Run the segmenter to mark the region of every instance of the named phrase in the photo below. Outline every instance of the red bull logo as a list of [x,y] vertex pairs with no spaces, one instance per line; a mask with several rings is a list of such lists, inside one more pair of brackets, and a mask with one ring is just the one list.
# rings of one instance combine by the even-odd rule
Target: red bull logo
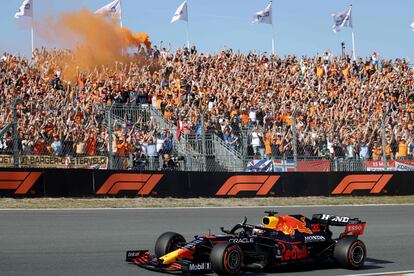
[[305,245],[299,246],[293,245],[291,249],[287,249],[283,251],[282,259],[283,261],[296,260],[300,260],[306,258],[308,258],[308,253],[307,248]]
[[279,216],[279,221],[277,225],[275,230],[280,231],[287,235],[294,235],[296,230],[302,233],[313,234],[312,230],[306,227],[306,225],[305,218],[303,217],[299,220],[293,217],[289,216]]

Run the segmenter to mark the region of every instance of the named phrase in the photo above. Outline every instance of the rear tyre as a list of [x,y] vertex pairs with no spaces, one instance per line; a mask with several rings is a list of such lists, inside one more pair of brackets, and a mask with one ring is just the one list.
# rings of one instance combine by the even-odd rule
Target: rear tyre
[[341,267],[349,269],[360,269],[364,264],[366,258],[367,252],[365,244],[362,241],[358,240],[354,237],[348,237],[350,238],[345,238],[338,241],[338,242],[335,246],[333,255],[336,261]]
[[242,265],[243,259],[242,251],[237,244],[226,243],[222,243],[214,246],[210,254],[210,260],[212,265],[212,269],[216,274],[221,275],[235,275],[239,273]]
[[155,254],[158,258],[159,257],[163,256],[177,249],[181,246],[185,244],[186,242],[185,238],[181,235],[177,233],[173,232],[165,232],[158,238],[155,244]]

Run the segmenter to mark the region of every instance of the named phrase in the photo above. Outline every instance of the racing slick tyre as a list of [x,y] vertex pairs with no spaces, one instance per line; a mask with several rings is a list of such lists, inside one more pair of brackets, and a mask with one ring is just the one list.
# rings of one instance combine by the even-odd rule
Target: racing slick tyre
[[210,260],[212,265],[212,269],[216,274],[221,275],[235,275],[239,273],[242,265],[243,257],[242,252],[240,248],[237,244],[225,243],[221,243],[214,246],[210,254]]
[[364,264],[367,253],[366,246],[362,241],[358,240],[354,237],[350,237],[339,240],[335,246],[333,255],[335,260],[341,267],[349,269],[357,269],[361,268]]
[[155,254],[158,258],[159,257],[163,256],[177,249],[181,246],[185,244],[186,242],[185,238],[181,235],[177,233],[173,232],[165,232],[158,238],[155,244]]

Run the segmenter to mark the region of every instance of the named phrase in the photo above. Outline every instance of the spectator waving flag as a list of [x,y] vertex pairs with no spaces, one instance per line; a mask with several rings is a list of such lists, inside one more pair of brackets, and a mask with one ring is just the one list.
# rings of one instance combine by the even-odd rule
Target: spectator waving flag
[[188,22],[188,14],[187,5],[187,1],[184,1],[177,9],[174,15],[171,20],[171,23],[173,23],[177,21],[182,20]]
[[121,20],[121,0],[116,0],[106,5],[95,11],[95,14],[101,14],[108,17],[113,18],[111,19]]
[[257,24],[261,23],[266,24],[272,24],[272,2],[270,2],[266,8],[256,13],[253,19],[252,24]]
[[338,32],[343,29],[343,28],[348,27],[352,28],[352,5],[346,10],[338,13],[332,14],[334,22],[333,29],[334,32]]
[[33,15],[33,5],[32,0],[25,0],[21,5],[18,11],[16,12],[14,17],[17,18],[24,17],[22,16],[27,16],[32,17]]

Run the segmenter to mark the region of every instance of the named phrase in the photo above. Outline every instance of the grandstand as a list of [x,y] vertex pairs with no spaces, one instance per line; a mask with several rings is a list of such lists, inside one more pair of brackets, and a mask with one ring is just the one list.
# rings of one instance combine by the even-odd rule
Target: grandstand
[[353,61],[347,56],[340,58],[326,53],[320,56],[298,58],[294,56],[280,57],[254,53],[242,54],[227,50],[211,55],[180,49],[174,52],[154,49],[142,54],[144,61],[113,65],[77,72],[76,80],[65,76],[65,57],[72,55],[70,51],[37,49],[34,53],[32,62],[23,57],[4,53],[0,60],[1,128],[0,152],[3,167],[64,167],[162,170],[164,154],[172,155],[176,166],[168,169],[226,171],[262,170],[272,162],[272,171],[277,167],[298,169],[306,167],[306,163],[298,163],[304,160],[328,161],[330,170],[366,170],[374,161],[391,160],[385,167],[400,161],[409,167],[413,166],[414,150],[414,72],[405,59],[374,61],[370,58]]

